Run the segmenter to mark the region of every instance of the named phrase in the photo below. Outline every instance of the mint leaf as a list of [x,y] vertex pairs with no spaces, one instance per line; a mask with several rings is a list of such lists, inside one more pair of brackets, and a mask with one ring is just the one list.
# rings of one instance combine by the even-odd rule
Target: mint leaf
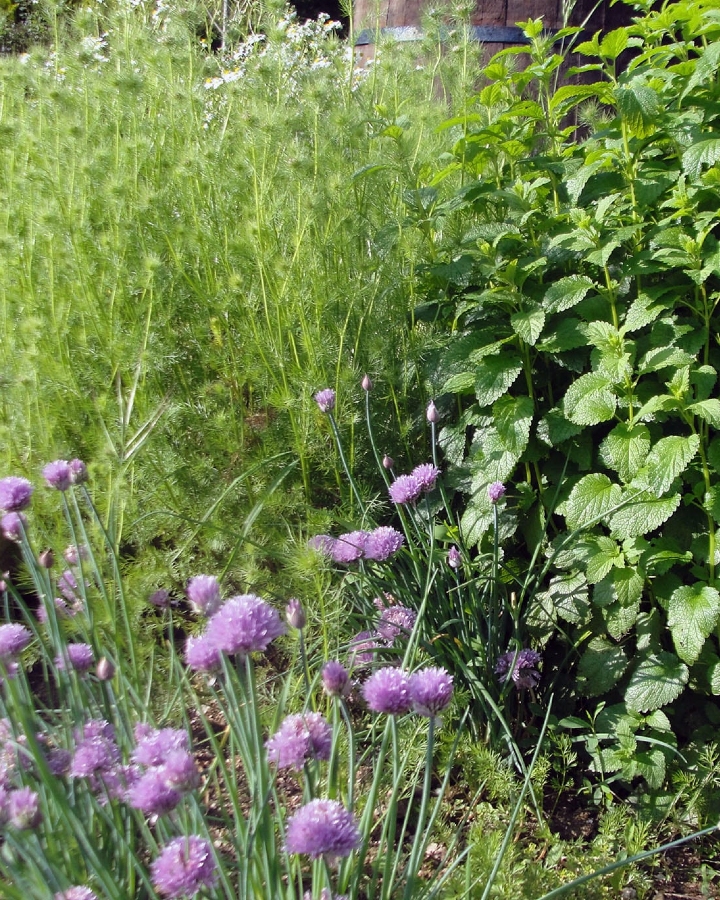
[[479,361],[475,374],[474,387],[478,401],[481,406],[488,406],[507,392],[518,376],[522,368],[521,360],[514,354],[507,351],[494,356],[485,357]]
[[634,479],[633,484],[641,488],[646,489],[656,495],[660,495],[667,491],[676,477],[685,469],[697,452],[699,445],[699,437],[694,434],[687,437],[673,436],[662,438],[653,446],[647,458],[646,463]]
[[684,586],[675,590],[670,598],[668,612],[668,622],[677,654],[685,662],[691,665],[697,661],[706,639],[715,627],[720,617],[720,593],[714,588],[699,582],[692,586]]
[[565,506],[565,514],[568,528],[572,530],[600,521],[609,510],[615,507],[622,501],[622,491],[619,485],[613,483],[606,475],[593,473],[582,478],[573,488]]
[[692,412],[707,422],[715,428],[720,428],[720,400],[716,399],[702,400],[688,406],[687,411]]
[[515,397],[505,396],[496,401],[493,407],[493,421],[501,443],[505,449],[519,455],[527,448],[534,409],[533,400],[526,396]]
[[544,305],[548,312],[560,312],[571,308],[579,303],[594,286],[594,282],[589,277],[581,275],[573,275],[561,278],[550,286],[544,295]]
[[597,373],[589,373],[582,376],[569,387],[563,401],[563,410],[567,418],[572,422],[579,425],[594,425],[612,418],[615,412],[617,400],[615,395],[611,389],[611,380],[605,376]]
[[597,696],[611,690],[618,682],[628,667],[628,659],[622,648],[613,644],[604,637],[596,637],[589,644],[578,663],[577,678],[577,686],[582,695],[590,697]]
[[648,712],[669,704],[681,694],[689,675],[687,666],[673,654],[665,651],[661,651],[641,661],[631,676],[625,695],[625,700],[628,707],[639,712]]
[[511,325],[516,334],[531,346],[535,344],[542,331],[545,321],[545,311],[539,306],[513,314],[510,318]]
[[676,494],[668,498],[656,499],[652,494],[645,492],[640,492],[629,505],[619,510],[611,516],[609,523],[613,536],[620,540],[645,534],[657,528],[669,518],[680,503],[680,494]]
[[600,458],[607,467],[616,471],[624,482],[629,482],[636,474],[645,461],[651,444],[649,429],[642,423],[630,424],[626,422],[621,422],[607,436],[600,446]]

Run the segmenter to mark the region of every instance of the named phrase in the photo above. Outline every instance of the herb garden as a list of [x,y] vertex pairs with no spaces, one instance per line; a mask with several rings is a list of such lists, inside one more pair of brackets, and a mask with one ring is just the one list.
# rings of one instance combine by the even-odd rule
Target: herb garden
[[632,4],[632,25],[590,36],[574,26],[548,35],[539,19],[522,23],[526,42],[487,58],[469,33],[469,8],[429,9],[418,41],[400,46],[379,34],[374,59],[363,68],[328,17],[306,22],[273,2],[215,6],[187,0],[96,0],[86,5],[0,6],[5,54],[0,57],[0,516],[0,896],[13,900],[341,900],[717,897],[720,868],[720,398],[720,11],[714,0]]

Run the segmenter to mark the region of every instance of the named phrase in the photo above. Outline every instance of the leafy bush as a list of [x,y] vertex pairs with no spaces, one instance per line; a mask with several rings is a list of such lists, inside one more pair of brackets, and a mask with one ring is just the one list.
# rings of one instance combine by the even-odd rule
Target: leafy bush
[[[587,709],[592,721],[576,716],[560,724],[581,730],[598,778],[661,784],[678,738],[708,738],[718,723],[715,698],[720,692],[718,549],[720,449],[720,400],[716,399],[720,285],[718,23],[714,4],[692,1],[646,11],[629,26],[580,44],[582,82],[554,86],[562,60],[538,21],[525,23],[530,50],[509,48],[496,55],[483,70],[484,85],[461,113],[442,126],[453,143],[424,189],[422,218],[407,225],[426,237],[427,264],[421,272],[423,298],[414,315],[438,347],[424,372],[447,425],[439,432],[464,542],[477,548],[476,577],[488,576],[487,558],[498,536],[503,549],[502,580],[515,598],[513,628],[520,645],[531,639],[545,651],[545,684],[561,692],[566,712]],[[510,485],[499,535],[487,489],[495,480]]]

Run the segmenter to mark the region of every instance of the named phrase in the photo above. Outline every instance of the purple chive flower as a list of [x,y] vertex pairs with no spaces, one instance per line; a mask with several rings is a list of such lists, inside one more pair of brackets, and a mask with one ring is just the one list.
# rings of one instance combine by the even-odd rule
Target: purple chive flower
[[380,526],[368,534],[365,544],[365,558],[369,560],[378,561],[384,561],[396,553],[404,544],[404,535],[392,527],[386,526]]
[[29,787],[23,787],[18,789],[10,791],[7,798],[7,811],[10,825],[19,830],[29,830],[35,828],[40,824],[42,817],[39,807],[39,795]]
[[86,482],[88,479],[88,473],[86,465],[82,460],[75,458],[70,462],[71,476],[71,482],[74,484],[80,484]]
[[[70,606],[64,598],[56,597],[53,601],[57,616],[62,619],[74,617],[77,613],[78,609]],[[41,604],[36,611],[36,615],[38,620],[41,624],[45,624],[48,620],[48,614],[45,605]]]
[[218,579],[211,575],[197,575],[190,579],[187,586],[187,595],[194,612],[209,617],[219,610],[222,600]]
[[390,666],[379,669],[370,676],[362,687],[362,694],[369,708],[373,711],[390,715],[402,715],[411,709],[410,679],[407,673],[398,668]]
[[423,489],[421,482],[414,475],[400,475],[389,485],[389,493],[392,500],[395,504],[406,504],[415,502],[421,494]]
[[307,855],[314,859],[325,856],[331,859],[348,856],[361,843],[361,836],[353,815],[338,801],[326,799],[315,799],[299,808],[288,822],[286,836],[286,846],[289,853]]
[[170,606],[170,592],[166,589],[161,588],[153,592],[148,598],[148,603],[158,609],[168,609]]
[[197,770],[193,754],[185,750],[175,749],[168,752],[162,765],[159,770],[167,785],[180,792],[185,793],[196,789],[200,783],[200,774]]
[[412,470],[411,476],[417,479],[421,486],[422,491],[427,492],[431,491],[434,487],[440,472],[439,468],[430,463],[425,463],[419,465]]
[[98,900],[97,895],[89,888],[81,886],[73,886],[65,890],[54,894],[54,900]]
[[143,774],[130,788],[128,792],[128,802],[132,807],[140,810],[148,816],[154,815],[161,816],[173,810],[181,802],[182,794],[169,785],[160,769],[152,768]]
[[455,570],[457,570],[460,568],[462,560],[461,555],[457,547],[453,546],[448,550],[447,562],[449,566]]
[[382,613],[377,628],[378,633],[382,639],[392,644],[397,636],[401,634],[408,635],[412,630],[417,618],[417,612],[411,609],[401,605],[387,607]]
[[285,633],[286,629],[276,610],[256,595],[248,594],[231,597],[209,621],[206,631],[207,638],[221,651],[231,655],[236,654],[244,655],[257,651],[265,651],[271,641]]
[[289,625],[293,628],[301,631],[306,626],[306,617],[301,602],[296,598],[291,598],[286,605],[286,619]]
[[163,849],[151,868],[152,881],[158,893],[169,900],[195,896],[200,890],[213,888],[217,882],[216,868],[209,842],[195,834],[171,840]]
[[89,720],[83,727],[80,733],[76,738],[76,744],[69,772],[71,777],[91,778],[108,772],[116,767],[120,761],[120,753],[115,738],[114,727],[104,720]]
[[18,512],[29,507],[31,496],[33,492],[33,486],[27,479],[15,476],[8,476],[0,480],[0,510],[7,512]]
[[46,761],[49,770],[55,777],[61,777],[69,774],[72,760],[72,755],[69,751],[62,748],[53,748],[47,752]]
[[4,515],[0,521],[0,529],[5,538],[11,541],[18,542],[22,539],[24,533],[27,527],[27,519],[23,513],[19,512],[9,512]]
[[168,752],[177,750],[190,751],[190,742],[188,734],[184,729],[177,729],[169,728],[155,729],[145,723],[138,723],[135,728],[136,747],[131,757],[134,763],[147,767],[156,767],[162,765]]
[[279,729],[266,743],[268,760],[276,764],[279,769],[288,768],[300,770],[308,759],[313,758],[329,760],[332,741],[332,730],[323,716],[319,713],[311,713],[289,715],[282,722]]
[[74,573],[70,570],[65,570],[58,579],[57,586],[60,591],[67,600],[73,601],[77,600],[78,583]]
[[94,653],[92,647],[86,643],[71,643],[66,646],[64,651],[55,658],[55,665],[59,671],[64,671],[73,670],[79,673],[85,673],[94,665]]
[[448,706],[451,700],[453,691],[453,678],[443,667],[429,667],[415,672],[410,678],[410,694],[414,711],[423,716],[434,718]]
[[320,410],[324,413],[328,413],[334,409],[336,400],[336,394],[334,390],[329,388],[320,391],[313,396]]
[[440,418],[439,413],[433,401],[431,400],[427,408],[426,415],[427,421],[433,424],[438,422]]
[[363,558],[365,551],[365,547],[368,537],[368,533],[364,531],[355,531],[350,533],[342,534],[334,541],[331,553],[333,561],[337,563],[351,563]]
[[332,556],[333,547],[335,543],[335,539],[328,535],[324,534],[313,536],[308,542],[308,547],[328,557]]
[[221,669],[221,652],[205,634],[194,637],[188,637],[185,646],[185,662],[191,669],[204,672],[215,672]]
[[72,482],[72,471],[70,463],[64,460],[57,460],[46,465],[43,469],[43,475],[48,486],[62,492],[67,491]]
[[497,481],[490,484],[487,489],[488,497],[492,505],[494,505],[505,495],[506,489],[502,482]]
[[369,376],[365,374],[361,382],[361,386],[364,391],[367,392],[371,391],[373,387],[373,383]]
[[89,559],[89,552],[87,546],[83,545],[69,545],[64,551],[63,555],[66,561],[69,565],[76,566],[81,559],[84,561]]
[[5,662],[11,662],[24,651],[29,644],[32,638],[32,634],[28,628],[21,624],[12,623],[8,624],[0,625],[0,661]]
[[517,651],[509,651],[503,654],[498,658],[495,670],[501,682],[505,682],[509,676],[517,689],[531,689],[536,687],[540,680],[540,674],[536,669],[542,658],[541,654],[528,648]]
[[332,696],[345,697],[349,693],[351,685],[350,676],[348,672],[342,664],[338,661],[329,661],[322,667],[321,674],[324,689],[328,695]]
[[381,646],[376,633],[368,631],[361,631],[350,641],[349,656],[351,666],[360,665],[373,662],[375,658],[375,651]]

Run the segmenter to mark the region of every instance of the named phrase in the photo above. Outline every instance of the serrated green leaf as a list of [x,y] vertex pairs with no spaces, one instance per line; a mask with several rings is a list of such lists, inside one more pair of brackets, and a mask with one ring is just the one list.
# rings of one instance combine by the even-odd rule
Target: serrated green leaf
[[587,583],[584,574],[580,572],[572,572],[551,578],[547,591],[536,594],[536,599],[545,613],[553,622],[560,618],[573,624],[582,624],[588,621],[590,614],[590,608]]
[[603,637],[596,637],[589,644],[578,663],[577,678],[577,686],[581,694],[590,697],[603,694],[610,690],[618,683],[628,666],[628,660],[622,648],[611,643]]
[[710,396],[717,380],[717,371],[713,366],[707,365],[703,365],[694,370],[691,374],[690,380],[695,389],[695,393],[697,401],[707,400]]
[[656,413],[670,410],[678,406],[678,402],[672,395],[666,394],[654,396],[649,400],[635,413],[635,421],[649,421],[653,419]]
[[475,374],[470,372],[462,372],[451,376],[446,380],[441,389],[441,393],[468,394],[473,392],[475,383]]
[[711,166],[720,160],[720,139],[715,138],[697,142],[688,148],[682,155],[682,166],[684,171],[692,180],[696,180],[699,176],[702,170],[703,166]]
[[613,536],[621,540],[631,537],[646,534],[662,525],[672,514],[680,503],[680,494],[676,494],[670,497],[658,499],[646,492],[642,492],[625,507],[619,510],[611,516],[609,524]]
[[646,137],[656,132],[660,109],[658,93],[648,85],[633,79],[628,85],[620,87],[616,90],[617,107],[620,114],[634,136],[641,138]]
[[703,503],[704,509],[711,514],[716,523],[720,523],[720,486],[714,484],[706,494],[705,492]]
[[570,317],[563,317],[561,321],[553,321],[552,326],[546,329],[550,333],[538,344],[538,348],[547,353],[557,353],[582,347],[588,344],[583,321],[579,319]]
[[616,601],[602,608],[602,614],[609,635],[616,640],[619,640],[630,632],[636,623],[640,607],[640,602],[638,601],[628,606],[622,604]]
[[586,566],[586,576],[588,583],[595,584],[607,576],[614,566],[624,564],[624,558],[619,546],[613,539],[601,534],[600,536],[591,536],[582,541],[578,546],[578,550]]
[[697,583],[692,586],[683,586],[674,591],[670,598],[668,613],[668,622],[677,654],[683,661],[691,665],[697,660],[707,637],[715,627],[720,617],[720,593],[714,588],[705,584]]
[[679,696],[688,680],[689,674],[687,666],[673,654],[665,651],[661,651],[641,661],[631,676],[625,695],[625,701],[630,709],[642,712],[649,712],[669,704]]
[[594,473],[583,477],[573,488],[565,506],[565,515],[568,528],[573,530],[602,520],[606,513],[620,503],[622,496],[622,491],[619,485],[613,483],[606,475]]
[[611,578],[616,596],[620,604],[625,607],[629,607],[637,603],[641,598],[645,580],[642,574],[634,567],[628,566],[628,567],[616,569],[612,572]]
[[503,352],[495,356],[486,357],[479,362],[475,375],[474,388],[480,406],[488,406],[508,391],[522,370],[522,364],[518,357],[510,352]]
[[661,370],[668,367],[677,368],[694,363],[694,358],[684,351],[679,348],[670,346],[671,347],[657,347],[647,352],[644,357],[640,360],[639,367],[639,374],[646,374],[652,372]]
[[548,312],[561,312],[571,308],[579,303],[594,286],[594,282],[589,277],[581,275],[572,275],[561,278],[549,287],[544,296],[544,305]]
[[629,482],[636,474],[645,460],[651,444],[650,433],[644,424],[622,422],[612,429],[600,446],[600,458],[607,467],[614,470],[624,482]]
[[662,313],[668,308],[668,304],[662,300],[643,292],[637,296],[630,306],[625,317],[624,327],[625,333],[630,333],[643,327],[651,323]]
[[611,388],[611,381],[605,376],[598,373],[589,373],[582,376],[569,386],[563,401],[563,410],[567,418],[574,423],[580,425],[593,425],[611,419],[615,412],[617,399]]
[[475,505],[469,504],[466,508],[460,523],[460,527],[464,542],[467,547],[473,547],[480,543],[484,534],[488,531],[492,524],[493,518],[493,514],[491,510],[487,509],[482,509]]
[[615,60],[628,47],[628,34],[626,28],[619,28],[609,32],[603,36],[599,49],[599,55],[610,60]]
[[720,400],[713,398],[702,400],[692,404],[687,407],[688,411],[693,413],[709,423],[714,428],[720,428]]
[[542,332],[545,321],[545,312],[542,308],[538,306],[513,314],[510,318],[511,325],[516,334],[529,345],[534,346]]
[[579,434],[582,430],[580,427],[568,421],[565,417],[560,409],[554,408],[548,412],[538,424],[537,429],[537,437],[550,446],[556,446],[566,440]]
[[527,448],[534,410],[533,400],[526,396],[515,397],[505,396],[496,401],[493,407],[493,421],[502,446],[507,450],[519,456]]
[[697,452],[699,445],[699,437],[693,434],[687,437],[673,436],[662,438],[653,446],[648,455],[646,463],[639,471],[633,481],[633,486],[649,491],[658,497],[668,490],[676,477],[684,471]]

